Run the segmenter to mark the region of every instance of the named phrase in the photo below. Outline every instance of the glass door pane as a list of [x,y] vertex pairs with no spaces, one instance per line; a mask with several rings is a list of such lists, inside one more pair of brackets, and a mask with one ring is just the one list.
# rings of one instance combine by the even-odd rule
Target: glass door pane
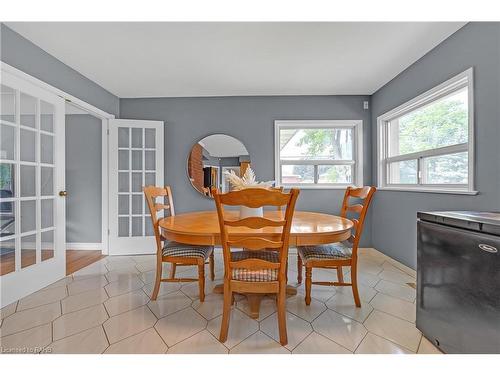
[[0,115],[0,120],[3,122],[16,123],[16,90],[11,87],[2,84],[0,87],[0,106],[1,110]]
[[32,128],[36,128],[37,124],[37,99],[34,97],[23,92],[21,92],[20,97],[20,125]]

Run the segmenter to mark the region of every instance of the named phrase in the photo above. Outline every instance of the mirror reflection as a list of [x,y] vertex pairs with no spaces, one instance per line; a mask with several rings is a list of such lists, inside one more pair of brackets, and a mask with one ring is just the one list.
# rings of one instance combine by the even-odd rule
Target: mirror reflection
[[231,187],[223,172],[232,170],[239,176],[243,175],[246,169],[250,164],[250,157],[246,148],[242,142],[231,136],[223,134],[213,134],[202,139],[193,146],[189,155],[187,168],[188,176],[193,187],[204,196],[211,197],[210,188],[215,187],[224,192],[230,191]]

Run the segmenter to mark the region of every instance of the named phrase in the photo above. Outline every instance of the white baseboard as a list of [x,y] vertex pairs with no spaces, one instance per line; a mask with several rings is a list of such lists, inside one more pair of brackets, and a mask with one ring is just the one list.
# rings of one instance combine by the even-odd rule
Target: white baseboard
[[102,250],[103,246],[102,247],[102,243],[66,243],[66,249],[75,250]]

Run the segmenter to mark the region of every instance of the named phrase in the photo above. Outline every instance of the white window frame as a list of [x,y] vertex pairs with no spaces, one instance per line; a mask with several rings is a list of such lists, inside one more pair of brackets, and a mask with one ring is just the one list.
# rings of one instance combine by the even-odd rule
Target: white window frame
[[[275,182],[277,186],[282,186],[286,188],[297,187],[303,189],[344,189],[348,186],[363,186],[363,120],[275,120]],[[354,133],[353,136],[353,160],[298,160],[282,161],[280,155],[280,129],[307,129],[309,128],[318,129],[326,128],[343,129],[352,129]],[[281,166],[286,164],[301,165],[344,165],[348,164],[353,165],[353,183],[342,183],[329,184],[309,183],[283,184],[281,181]]]
[[[474,189],[475,184],[474,171],[474,110],[473,69],[472,67],[407,102],[378,117],[377,122],[378,169],[377,173],[378,189],[385,190],[408,191],[444,193],[474,195],[478,193]],[[466,87],[468,91],[468,142],[466,143],[442,147],[408,154],[388,157],[389,142],[388,125],[394,119],[449,95]],[[423,174],[421,173],[423,166],[422,160],[429,157],[452,154],[459,152],[468,152],[468,184],[424,184],[421,179]],[[388,169],[389,163],[408,160],[417,160],[418,184],[391,184],[387,181],[389,176]]]

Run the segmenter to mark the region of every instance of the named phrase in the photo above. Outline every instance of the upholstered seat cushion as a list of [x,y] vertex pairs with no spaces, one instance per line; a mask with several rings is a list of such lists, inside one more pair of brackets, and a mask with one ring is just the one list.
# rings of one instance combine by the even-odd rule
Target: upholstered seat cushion
[[[266,282],[278,280],[278,269],[269,269],[251,270],[243,268],[234,268],[232,271],[232,279],[241,281],[256,282]],[[254,258],[255,259],[260,259],[275,263],[279,263],[279,256],[278,252],[265,250],[259,251],[252,251],[244,250],[231,253],[231,258],[233,262]]]
[[200,258],[207,259],[213,251],[213,246],[205,246],[184,244],[172,241],[165,241],[162,253],[164,257],[177,257]]
[[309,246],[301,246],[297,247],[298,252],[304,263],[311,260],[336,260],[349,259],[351,258],[352,250],[350,243],[346,242],[342,243],[338,243],[321,245]]

